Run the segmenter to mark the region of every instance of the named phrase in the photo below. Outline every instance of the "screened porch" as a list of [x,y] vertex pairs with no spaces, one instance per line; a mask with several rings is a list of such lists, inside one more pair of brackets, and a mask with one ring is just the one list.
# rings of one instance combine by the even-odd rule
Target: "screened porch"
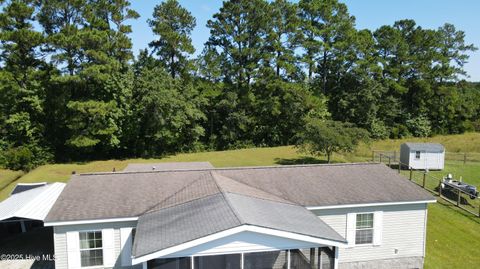
[[241,253],[220,255],[198,256],[175,258],[154,259],[144,263],[144,269],[315,269],[335,269],[336,247],[322,247],[320,248],[296,249],[278,251],[258,252],[245,252]]

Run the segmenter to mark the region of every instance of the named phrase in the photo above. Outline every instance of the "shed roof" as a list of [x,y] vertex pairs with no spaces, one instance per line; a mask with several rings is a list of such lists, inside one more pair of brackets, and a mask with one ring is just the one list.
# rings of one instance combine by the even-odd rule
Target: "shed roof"
[[442,152],[445,150],[443,145],[438,143],[416,143],[406,142],[408,143],[403,143],[411,150],[415,150],[431,152]]
[[[194,197],[200,198],[217,193],[219,184],[225,190],[231,189],[242,195],[279,202],[296,204],[302,206],[321,206],[394,202],[401,202],[434,200],[433,196],[383,164],[364,163],[356,164],[306,165],[265,167],[224,168],[170,171],[105,173],[74,175],[60,196],[47,217],[47,222],[86,220],[132,217],[138,217],[150,211],[164,208],[182,203]],[[216,184],[212,184],[211,177],[215,177]],[[196,188],[188,188],[191,184]]]
[[0,221],[12,218],[22,218],[43,221],[56,201],[58,197],[65,187],[65,183],[54,183],[13,194],[7,199],[0,203]]

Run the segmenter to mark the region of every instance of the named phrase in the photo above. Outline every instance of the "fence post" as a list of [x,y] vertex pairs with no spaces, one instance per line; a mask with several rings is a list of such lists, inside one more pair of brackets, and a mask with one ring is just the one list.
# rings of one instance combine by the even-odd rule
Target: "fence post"
[[461,194],[460,190],[457,190],[457,207],[460,207]]
[[423,175],[423,184],[422,185],[425,190],[426,181],[426,178],[427,172],[426,170]]
[[391,157],[388,158],[389,167],[391,168]]
[[411,182],[412,180],[413,174],[413,170],[414,169],[410,168],[410,175],[409,178]]
[[396,150],[395,152],[394,150],[394,162],[396,162],[397,154]]
[[401,171],[401,164],[402,166],[401,162],[398,162],[398,172],[400,175]]
[[439,196],[441,199],[442,195],[442,182],[443,181],[439,180],[439,187],[438,185],[439,192]]
[[382,162],[382,156],[381,152],[379,156],[380,162],[381,164]]
[[372,162],[375,162],[375,150],[372,150]]
[[466,164],[467,158],[467,153],[464,153],[464,166]]

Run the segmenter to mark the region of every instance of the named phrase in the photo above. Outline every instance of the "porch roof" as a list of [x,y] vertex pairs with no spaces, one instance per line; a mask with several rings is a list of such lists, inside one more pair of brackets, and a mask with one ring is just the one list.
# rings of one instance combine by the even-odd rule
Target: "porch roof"
[[2,202],[0,204],[0,221],[15,218],[20,218],[44,221],[48,213],[64,188],[66,184],[62,183],[51,183],[53,184],[48,184],[34,188],[22,191],[12,192],[11,196]]

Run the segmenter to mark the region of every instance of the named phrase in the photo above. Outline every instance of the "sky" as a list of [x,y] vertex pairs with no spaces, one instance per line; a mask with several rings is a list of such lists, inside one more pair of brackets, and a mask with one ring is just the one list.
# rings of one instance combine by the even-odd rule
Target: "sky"
[[[446,23],[454,24],[458,30],[466,32],[466,42],[480,48],[480,0],[339,0],[347,5],[351,15],[355,16],[357,29],[369,29],[373,31],[383,25],[392,25],[396,20],[405,19],[414,19],[420,27],[435,29]],[[204,44],[210,35],[205,23],[222,7],[222,0],[179,0],[180,4],[186,8],[196,17],[197,25],[192,34],[192,40],[197,54],[201,52]],[[149,42],[155,38],[147,22],[152,16],[153,10],[156,5],[162,2],[161,0],[134,0],[131,7],[140,14],[141,18],[130,22],[133,28],[131,36],[135,53],[147,47]],[[470,81],[480,81],[480,51],[470,53],[470,58],[465,67]]]

